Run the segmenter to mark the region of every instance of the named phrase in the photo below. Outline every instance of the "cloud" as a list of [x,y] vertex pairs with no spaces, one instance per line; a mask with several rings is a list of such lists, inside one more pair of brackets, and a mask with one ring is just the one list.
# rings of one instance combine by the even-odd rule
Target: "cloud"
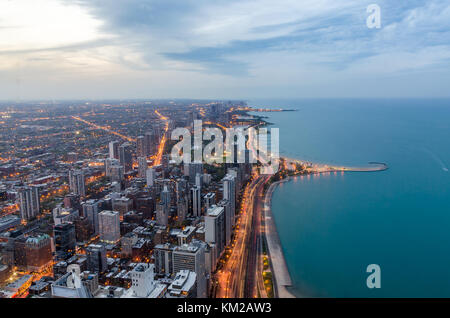
[[[382,13],[382,29],[376,30],[366,28],[366,7],[374,0],[182,0],[41,0],[39,7],[33,0],[25,0],[19,3],[15,1],[3,2],[0,12],[0,70],[14,70],[19,64],[32,83],[35,72],[46,72],[78,82],[77,91],[82,91],[95,78],[105,78],[105,91],[110,83],[112,88],[125,79],[145,91],[145,83],[152,83],[155,91],[166,91],[176,82],[173,92],[201,93],[206,89],[217,92],[225,89],[229,95],[260,91],[265,94],[280,95],[286,85],[299,85],[298,93],[305,91],[318,96],[337,91],[331,85],[346,85],[345,93],[351,96],[354,85],[374,76],[381,78],[398,78],[398,88],[402,87],[405,74],[420,77],[420,71],[429,74],[439,69],[449,69],[450,17],[450,4],[439,0],[418,0],[404,1],[378,0]],[[127,85],[122,85],[124,96],[135,91]],[[415,91],[427,94],[426,88],[417,87]]]

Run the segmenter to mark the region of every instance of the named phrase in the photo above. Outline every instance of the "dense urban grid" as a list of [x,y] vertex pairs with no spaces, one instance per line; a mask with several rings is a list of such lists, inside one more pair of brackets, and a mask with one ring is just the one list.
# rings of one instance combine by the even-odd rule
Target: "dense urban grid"
[[[176,141],[171,140],[171,132],[176,126],[192,130],[194,120],[202,119],[204,127],[217,127],[223,130],[234,126],[259,127],[267,124],[262,117],[249,113],[270,110],[249,108],[244,102],[163,101],[83,102],[76,101],[60,103],[14,103],[1,105],[0,160],[0,297],[75,298],[101,298],[274,297],[270,263],[262,233],[264,224],[262,195],[270,183],[289,174],[285,168],[273,176],[259,174],[258,162],[207,164],[199,162],[175,164],[169,155]],[[294,166],[289,173],[300,173],[305,167],[290,163]],[[247,158],[251,149],[244,149]]]

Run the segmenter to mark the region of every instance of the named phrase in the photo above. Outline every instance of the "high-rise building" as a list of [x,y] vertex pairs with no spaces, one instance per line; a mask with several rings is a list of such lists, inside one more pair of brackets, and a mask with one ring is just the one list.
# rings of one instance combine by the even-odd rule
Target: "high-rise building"
[[46,234],[33,234],[28,236],[24,236],[15,241],[14,246],[14,251],[16,266],[22,270],[34,272],[41,272],[51,266],[53,257],[51,247],[51,238]]
[[185,176],[187,171],[187,176],[189,177],[189,181],[191,184],[195,184],[197,174],[203,174],[203,164],[201,163],[197,163],[193,162],[195,163],[189,163],[184,165],[185,174]]
[[119,219],[122,221],[125,214],[128,212],[133,210],[133,201],[131,198],[125,197],[119,197],[121,198],[116,198],[112,200],[112,209],[113,211],[117,211],[119,214]]
[[77,219],[79,218],[79,210],[77,209],[67,209],[62,206],[62,204],[58,204],[53,210],[52,215],[53,213],[53,220],[55,225],[61,224],[67,222],[73,222]]
[[76,195],[72,193],[68,193],[70,194],[65,195],[63,202],[64,203],[64,207],[68,209],[72,208],[76,209],[80,208],[80,196]]
[[138,136],[136,140],[137,147],[136,148],[136,153],[138,157],[146,157],[147,155],[145,140],[145,137],[143,136]]
[[223,183],[223,198],[228,200],[230,203],[231,211],[230,209],[231,214],[227,216],[227,223],[229,219],[229,221],[231,225],[231,227],[234,226],[236,208],[235,210],[236,204],[236,181],[235,177],[230,174],[228,174],[222,179]]
[[199,187],[200,188],[202,188],[203,184],[203,175],[199,173],[197,173],[195,179],[195,185]]
[[145,157],[138,157],[138,177],[141,178],[146,178],[147,164],[147,158]]
[[140,213],[142,213],[144,219],[151,219],[155,210],[155,203],[152,197],[150,196],[146,196],[142,197],[138,197],[136,200],[136,211]]
[[147,298],[150,294],[155,288],[154,273],[154,264],[139,263],[130,273],[132,285],[131,286],[132,293],[131,297]]
[[193,186],[191,189],[191,203],[192,215],[197,217],[200,216],[201,216],[201,197],[200,188],[197,186]]
[[118,160],[114,159],[107,159],[105,164],[106,170],[106,171],[105,175],[110,178],[112,182],[118,182],[120,183],[123,179],[124,181],[124,169],[123,167]]
[[173,268],[171,273],[177,273],[182,270],[188,270],[196,273],[197,277],[197,298],[206,298],[207,291],[205,257],[206,243],[197,240],[193,240],[190,244],[186,245],[179,246],[175,248],[172,254],[173,259],[172,262]]
[[113,141],[109,143],[109,158],[112,159],[119,159],[119,142],[117,141]]
[[161,203],[166,206],[167,210],[168,209],[170,208],[171,200],[171,195],[169,190],[167,186],[168,185],[164,185],[164,188],[162,192],[161,193]]
[[214,205],[208,210],[205,216],[205,241],[208,243],[215,244],[216,248],[216,258],[219,259],[224,250],[225,244],[225,217],[224,208]]
[[231,205],[229,200],[225,199],[223,199],[216,205],[224,208],[225,232],[225,245],[229,245],[231,242],[232,229],[231,214]]
[[21,187],[18,192],[19,200],[19,204],[22,220],[29,220],[35,217],[39,214],[40,210],[40,202],[39,191],[38,187],[34,186]]
[[158,136],[157,136],[155,131],[153,130],[151,130],[146,133],[144,137],[145,139],[145,143],[147,156],[151,155],[156,154],[157,150],[157,147],[159,143]]
[[68,255],[73,255],[75,252],[76,241],[75,230],[75,225],[72,223],[63,223],[61,224],[55,225],[53,230],[54,234],[54,240],[55,248],[57,256],[64,259]]
[[212,205],[216,204],[216,194],[213,192],[208,192],[204,197],[204,205],[206,210],[208,210]]
[[104,246],[102,245],[94,244],[90,244],[86,249],[87,263],[87,267],[89,271],[97,273],[102,273],[106,271],[107,267],[107,263],[106,250]]
[[98,214],[99,220],[99,227],[100,241],[108,243],[117,243],[120,239],[120,223],[119,212],[113,211],[103,211]]
[[163,191],[161,192],[161,196],[160,201],[157,207],[157,224],[163,225],[166,226],[168,225],[168,215],[169,217],[171,199],[170,192],[165,184]]
[[87,217],[89,221],[92,231],[94,235],[98,235],[99,233],[99,220],[98,216],[99,212],[99,201],[97,201],[92,199],[87,201],[82,204],[83,212],[83,216]]
[[126,173],[132,170],[132,145],[128,142],[126,142],[119,146],[119,159],[120,163],[124,168],[124,172]]
[[234,177],[235,187],[235,197],[237,198],[238,193],[240,188],[241,188],[242,183],[244,174],[244,168],[242,164],[239,164],[238,167],[232,167],[227,169],[227,175],[230,175]]
[[177,200],[177,218],[179,222],[183,222],[185,219],[187,215],[188,211],[188,201],[186,197],[186,196],[182,195],[184,196],[179,196]]
[[70,170],[69,173],[69,183],[70,191],[76,195],[78,195],[82,197],[86,196],[85,187],[85,178],[83,170]]
[[154,168],[150,168],[146,170],[146,177],[147,185],[148,187],[152,187],[154,185],[155,177],[155,170]]
[[173,261],[172,257],[173,251],[175,247],[168,243],[164,243],[166,244],[159,244],[154,247],[153,256],[154,256],[155,264],[155,272],[159,274],[166,274],[171,275],[172,273],[173,268],[172,261]]
[[74,221],[75,229],[76,240],[79,242],[85,242],[89,241],[90,238],[93,233],[93,228],[91,224],[89,219],[87,217],[83,216],[78,218]]
[[137,243],[138,239],[138,237],[136,233],[131,232],[124,234],[121,240],[121,257],[124,258],[131,258],[132,256],[133,246]]

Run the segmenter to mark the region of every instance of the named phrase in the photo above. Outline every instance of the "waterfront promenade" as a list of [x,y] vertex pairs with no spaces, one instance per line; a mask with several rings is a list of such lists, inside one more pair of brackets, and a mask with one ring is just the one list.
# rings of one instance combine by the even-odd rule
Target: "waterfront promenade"
[[293,285],[285,259],[278,233],[272,214],[271,205],[271,200],[273,192],[277,185],[288,180],[289,179],[285,179],[271,184],[265,195],[264,202],[265,233],[265,234],[271,267],[274,292],[275,297],[280,298],[296,298],[287,288]]

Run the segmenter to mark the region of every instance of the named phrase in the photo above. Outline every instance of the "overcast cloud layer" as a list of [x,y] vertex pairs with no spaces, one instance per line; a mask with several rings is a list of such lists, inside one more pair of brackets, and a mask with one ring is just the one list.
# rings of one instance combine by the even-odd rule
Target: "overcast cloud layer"
[[[276,0],[83,0],[79,1],[57,0],[0,0],[0,99],[139,98],[216,98],[299,97],[450,97],[450,2],[439,0],[418,1],[372,0]],[[366,7],[375,2],[382,8],[382,29],[368,29]]]

